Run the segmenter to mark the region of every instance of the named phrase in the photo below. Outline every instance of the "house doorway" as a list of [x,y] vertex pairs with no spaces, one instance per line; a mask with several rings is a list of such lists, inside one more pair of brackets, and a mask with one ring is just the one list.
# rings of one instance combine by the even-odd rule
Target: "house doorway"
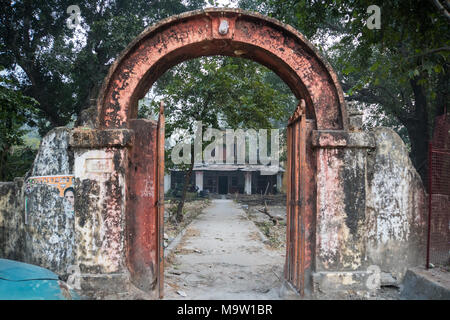
[[228,176],[219,176],[218,183],[218,193],[222,195],[228,194]]

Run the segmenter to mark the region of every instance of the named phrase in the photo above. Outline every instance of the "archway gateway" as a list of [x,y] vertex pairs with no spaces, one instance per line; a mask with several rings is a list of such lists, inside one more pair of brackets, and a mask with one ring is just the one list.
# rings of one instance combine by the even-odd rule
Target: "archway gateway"
[[[311,44],[298,31],[271,18],[237,9],[209,9],[190,12],[168,18],[145,30],[126,48],[114,63],[105,80],[97,102],[98,114],[97,123],[98,137],[94,138],[80,130],[73,133],[72,144],[76,146],[75,157],[75,175],[80,186],[79,196],[88,196],[92,189],[85,181],[95,180],[102,185],[97,192],[103,193],[100,203],[94,204],[102,213],[103,234],[109,241],[96,245],[95,236],[87,236],[95,223],[79,217],[75,219],[78,238],[77,259],[82,267],[82,272],[127,277],[138,288],[162,296],[163,286],[162,210],[163,200],[163,175],[164,121],[161,111],[159,123],[137,119],[137,102],[166,70],[183,61],[203,56],[223,55],[251,59],[264,65],[280,76],[301,102],[288,124],[288,180],[289,178],[285,278],[302,294],[311,292],[313,287],[312,274],[316,269],[340,270],[343,257],[335,247],[346,245],[342,241],[324,246],[316,236],[316,231],[337,233],[342,220],[336,219],[329,225],[325,220],[325,229],[316,226],[319,213],[317,184],[322,184],[322,190],[328,189],[342,191],[338,175],[339,167],[335,166],[319,178],[320,165],[340,156],[335,153],[329,154],[324,149],[346,146],[348,122],[342,90],[332,69]],[[342,206],[321,198],[321,207],[327,207],[327,214],[321,218],[332,220],[339,215]],[[330,192],[331,200],[338,197]],[[105,167],[109,175],[103,174]],[[102,170],[96,170],[97,163]]]
[[145,30],[121,53],[112,66],[104,82],[98,101],[98,126],[102,128],[119,128],[128,127],[128,120],[137,117],[137,101],[142,98],[152,85],[166,70],[183,61],[203,56],[223,55],[251,59],[267,67],[280,76],[291,89],[298,99],[305,99],[309,118],[316,120],[318,130],[332,130],[347,129],[348,123],[343,94],[336,75],[329,64],[323,59],[309,41],[295,29],[276,20],[254,13],[247,12],[237,9],[208,9],[190,12],[168,18]]

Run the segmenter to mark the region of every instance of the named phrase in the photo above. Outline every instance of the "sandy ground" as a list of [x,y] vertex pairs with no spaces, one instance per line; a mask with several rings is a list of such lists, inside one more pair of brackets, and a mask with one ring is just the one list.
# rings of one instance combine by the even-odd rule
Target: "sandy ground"
[[[187,300],[204,299],[233,299],[237,300],[256,299],[281,299],[280,295],[282,283],[281,279],[285,258],[285,220],[275,226],[266,215],[258,211],[259,205],[246,205],[242,210],[242,205],[230,200],[220,200],[216,199],[189,225],[179,243],[166,258],[165,279],[165,299],[183,299]],[[328,293],[319,295],[308,299],[371,300],[399,300],[399,288],[393,287],[383,287],[375,292],[362,296],[347,292],[339,294]],[[268,207],[272,215],[285,217],[285,206],[276,204]],[[289,292],[284,291],[283,298],[288,299],[298,299],[299,297]]]
[[243,210],[231,200],[221,200],[217,199],[212,201],[211,205],[189,225],[179,244],[166,259],[165,278],[165,299],[279,299],[279,290],[281,283],[278,277],[281,277],[284,263],[284,249],[272,249],[261,242],[260,233],[256,226],[246,216]]
[[272,248],[285,250],[286,238],[286,206],[267,206],[268,209],[271,215],[275,217],[282,218],[275,223],[265,214],[259,211],[258,209],[262,209],[262,206],[249,206],[244,210],[249,219],[255,224],[266,238],[267,240],[267,244],[271,246]]
[[175,223],[173,219],[169,219],[169,214],[170,216],[172,210],[176,209],[177,203],[176,201],[168,201],[165,203],[164,226],[164,247],[166,248],[185,228],[188,225],[202,212],[204,208],[208,207],[211,201],[207,199],[198,199],[193,201],[186,201],[184,205],[183,212],[183,221],[179,223]]

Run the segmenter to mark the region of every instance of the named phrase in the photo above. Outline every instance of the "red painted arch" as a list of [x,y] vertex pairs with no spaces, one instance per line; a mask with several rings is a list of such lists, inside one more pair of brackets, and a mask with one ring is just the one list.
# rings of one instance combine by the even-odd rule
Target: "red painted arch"
[[[122,53],[111,67],[100,92],[97,106],[99,111],[98,128],[119,128],[128,127],[128,120],[137,117],[137,101],[142,98],[152,85],[166,70],[183,61],[203,56],[223,55],[228,56],[237,56],[250,59],[265,65],[279,75],[291,89],[298,99],[306,99],[308,117],[316,120],[317,130],[347,130],[348,124],[343,93],[334,71],[305,37],[293,28],[278,21],[258,14],[235,9],[218,9],[217,8],[189,12],[168,18],[142,32]],[[228,25],[225,32],[219,33],[219,24]]]

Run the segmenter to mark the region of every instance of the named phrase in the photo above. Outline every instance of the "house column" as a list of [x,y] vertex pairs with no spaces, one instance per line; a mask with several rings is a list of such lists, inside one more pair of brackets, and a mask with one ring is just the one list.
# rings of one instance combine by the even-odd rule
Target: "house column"
[[123,244],[126,240],[126,234],[124,228],[126,221],[126,193],[128,181],[126,174],[130,154],[129,150],[133,146],[135,138],[133,130],[124,129],[102,130],[82,128],[74,128],[70,138],[70,145],[74,151],[75,227],[73,231],[76,245],[72,254],[75,258],[74,264],[80,267],[79,275],[81,290],[87,292],[103,292],[108,294],[127,291],[131,281],[126,262],[127,251]]
[[[317,165],[316,181],[317,189],[316,194],[310,193],[309,199],[316,198],[316,210],[309,209],[310,220],[315,219],[316,223],[315,230],[315,270],[311,272],[315,290],[327,291],[352,289],[364,291],[369,289],[366,284],[371,274],[368,267],[372,264],[368,257],[371,253],[366,251],[370,228],[369,213],[375,210],[367,205],[367,184],[369,156],[369,152],[375,148],[374,136],[365,132],[337,131],[327,131],[313,130],[311,137]],[[330,235],[339,240],[330,241]],[[343,281],[347,278],[353,281]]]
[[169,173],[164,175],[164,193],[166,193],[170,190],[171,186],[171,173]]
[[198,187],[198,192],[203,191],[203,171],[195,171],[195,182],[197,189]]
[[252,186],[252,180],[251,182],[252,173],[250,172],[245,172],[245,194],[251,194]]
[[281,192],[282,190],[282,175],[281,171],[277,173],[276,188],[278,192]]

